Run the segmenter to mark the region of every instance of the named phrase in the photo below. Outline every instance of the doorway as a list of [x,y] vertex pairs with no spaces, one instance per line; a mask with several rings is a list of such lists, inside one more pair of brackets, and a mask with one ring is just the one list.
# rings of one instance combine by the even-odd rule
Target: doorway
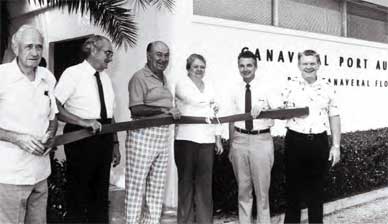
[[80,63],[84,60],[84,56],[81,49],[82,45],[91,35],[87,35],[89,36],[84,36],[50,43],[50,48],[52,51],[54,60],[52,65],[50,66],[53,70],[54,76],[58,81],[64,70],[70,66],[75,65]]

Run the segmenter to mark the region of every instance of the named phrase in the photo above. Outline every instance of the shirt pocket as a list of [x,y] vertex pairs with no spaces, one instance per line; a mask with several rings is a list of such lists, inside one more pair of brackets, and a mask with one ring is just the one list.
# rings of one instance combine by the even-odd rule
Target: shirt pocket
[[157,86],[150,88],[147,92],[145,99],[146,102],[153,102],[158,101],[165,98],[169,98],[170,96],[170,95],[169,91],[165,88],[161,86]]
[[42,90],[38,90],[36,96],[36,101],[37,105],[35,106],[37,111],[37,114],[41,117],[47,118],[50,117],[51,108],[52,106],[52,101],[50,95],[52,94],[48,89],[44,89]]
[[316,108],[321,112],[323,112],[328,113],[329,107],[329,101],[330,101],[329,97],[323,94],[317,94],[317,96],[316,96],[314,101],[315,101]]
[[285,103],[288,109],[289,108],[304,107],[309,106],[308,98],[305,92],[301,91],[293,91],[295,92],[291,92],[288,97],[285,101]]

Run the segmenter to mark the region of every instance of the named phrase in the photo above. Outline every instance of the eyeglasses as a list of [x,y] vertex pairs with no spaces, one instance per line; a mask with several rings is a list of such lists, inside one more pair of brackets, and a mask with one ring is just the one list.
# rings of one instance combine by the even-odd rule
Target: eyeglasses
[[104,51],[104,52],[106,56],[106,57],[110,58],[113,57],[113,53],[114,55],[113,51],[109,50],[108,50]]

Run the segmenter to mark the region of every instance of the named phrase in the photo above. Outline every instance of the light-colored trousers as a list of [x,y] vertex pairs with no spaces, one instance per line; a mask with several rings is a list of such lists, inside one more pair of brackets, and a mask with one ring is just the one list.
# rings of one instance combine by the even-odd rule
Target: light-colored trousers
[[268,197],[271,175],[271,171],[274,160],[274,148],[272,136],[268,133],[253,135],[243,134],[235,131],[233,136],[229,157],[231,161],[236,179],[238,184],[238,202],[239,220],[240,224],[245,224],[252,223],[252,211],[253,199],[252,190],[254,189],[256,195],[257,207],[257,223],[270,223],[269,196]]
[[48,192],[47,181],[46,179],[39,182],[34,185],[24,185],[0,184],[0,224],[43,224],[47,223],[46,219],[46,215]]

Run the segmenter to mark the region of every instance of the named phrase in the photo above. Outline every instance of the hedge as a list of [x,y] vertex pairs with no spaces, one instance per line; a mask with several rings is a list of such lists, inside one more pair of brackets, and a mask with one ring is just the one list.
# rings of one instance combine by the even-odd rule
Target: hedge
[[[388,138],[388,128],[383,128],[374,130],[350,132],[342,134],[341,147],[341,159],[340,163],[330,170],[327,184],[325,187],[326,197],[325,201],[331,201],[370,191],[388,185]],[[233,171],[227,155],[229,150],[228,141],[223,141],[225,151],[222,155],[216,156],[214,167],[213,188],[214,206],[216,214],[228,215],[233,214],[237,214],[237,186]],[[64,173],[67,166],[51,156],[52,168],[52,173],[48,180],[49,186],[49,193],[47,214],[49,223],[61,223],[66,212],[64,201],[64,192],[65,178]],[[276,214],[284,212],[286,204],[285,199],[285,195],[284,156],[284,137],[274,137],[275,153],[275,160],[271,175],[270,202],[271,213]]]
[[65,193],[64,191],[66,182],[65,173],[66,167],[66,163],[61,163],[58,159],[54,158],[54,149],[50,155],[52,172],[48,179],[48,188],[49,192],[48,194],[47,217],[47,223],[64,223],[64,217],[66,213],[65,202]]
[[[374,130],[350,132],[342,134],[341,145],[341,162],[332,168],[331,167],[325,189],[325,202],[331,201],[370,191],[379,188],[387,186],[388,182],[388,128],[383,128]],[[215,162],[213,182],[213,194],[216,213],[227,214],[237,214],[237,185],[233,174],[231,165],[227,157],[227,153],[217,157]],[[284,137],[274,137],[275,153],[275,161],[272,170],[271,176],[270,199],[270,204],[271,214],[278,214],[285,211],[286,203],[285,199],[284,150]],[[227,152],[229,150],[228,142],[224,140],[224,146]]]

